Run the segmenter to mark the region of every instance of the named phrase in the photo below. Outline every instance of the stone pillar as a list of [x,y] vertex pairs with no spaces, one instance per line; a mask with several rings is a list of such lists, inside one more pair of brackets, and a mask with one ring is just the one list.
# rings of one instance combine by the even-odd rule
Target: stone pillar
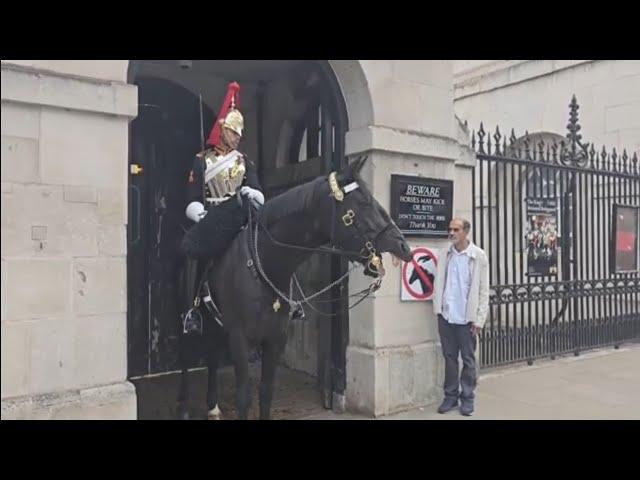
[[137,115],[137,88],[126,84],[127,61],[1,61],[1,91],[2,191],[1,195],[2,319],[2,376],[1,391],[2,419],[136,419],[136,399],[134,387],[127,380],[126,275],[126,253],[128,138],[128,122]]
[[[466,145],[467,139],[454,115],[452,66],[450,61],[361,61],[360,65],[366,81],[359,84],[342,84],[350,115],[350,130],[347,134],[346,149],[348,155],[367,153],[370,161],[362,173],[374,195],[383,206],[390,210],[390,183],[392,174],[412,175],[454,180],[454,213],[469,217],[472,208],[471,185],[471,168],[475,157]],[[350,339],[347,351],[347,383],[346,402],[348,410],[378,416],[439,401],[442,395],[443,366],[436,322],[431,302],[400,302],[400,268],[392,268],[389,256],[384,257],[387,273],[382,288],[350,313]],[[446,240],[408,238],[410,245],[426,244],[438,248],[446,246]],[[361,275],[351,277],[350,290],[354,292],[364,288],[370,280]],[[338,66],[336,70],[339,76],[342,69]]]

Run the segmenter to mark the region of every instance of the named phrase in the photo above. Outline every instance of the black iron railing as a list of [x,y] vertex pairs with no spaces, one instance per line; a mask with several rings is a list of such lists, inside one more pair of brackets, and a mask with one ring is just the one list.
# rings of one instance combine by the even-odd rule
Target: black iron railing
[[471,140],[477,157],[473,186],[473,241],[487,252],[490,263],[490,314],[481,338],[480,361],[483,366],[511,363],[572,352],[577,355],[582,350],[640,339],[640,274],[638,267],[637,213],[634,234],[613,238],[614,212],[640,212],[640,176],[637,151],[630,158],[625,149],[621,156],[614,148],[611,153],[582,142],[578,117],[579,106],[574,96],[571,102],[567,136],[563,137],[546,134],[530,135],[517,139],[513,129],[508,139],[497,127],[493,135],[487,133],[482,124]]

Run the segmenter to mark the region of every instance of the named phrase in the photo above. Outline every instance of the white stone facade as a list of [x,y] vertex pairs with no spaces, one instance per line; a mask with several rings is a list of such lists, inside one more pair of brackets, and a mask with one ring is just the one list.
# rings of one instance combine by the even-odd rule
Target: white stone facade
[[127,382],[126,269],[128,123],[137,113],[136,87],[126,84],[126,61],[2,61],[2,223],[1,227],[2,271],[2,419],[38,418],[136,418],[135,389]]
[[527,61],[455,61],[455,114],[463,121],[467,121],[470,129],[478,129],[480,122],[484,123],[485,130],[495,131],[496,125],[503,129],[514,129],[517,137],[521,137],[527,130],[530,134],[539,133],[551,133],[566,136],[570,98],[575,94],[578,102],[583,141],[594,143],[598,151],[604,146],[610,151],[614,146],[619,153],[625,148],[629,154],[640,151],[640,61],[636,60],[531,60]]

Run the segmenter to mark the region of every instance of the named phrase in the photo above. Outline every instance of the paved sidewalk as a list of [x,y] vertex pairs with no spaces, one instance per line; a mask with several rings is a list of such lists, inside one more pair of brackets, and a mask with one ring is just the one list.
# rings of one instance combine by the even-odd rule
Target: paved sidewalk
[[[387,420],[470,420],[477,419],[490,420],[507,419],[511,420],[568,419],[576,420],[589,419],[631,419],[640,420],[640,344],[623,345],[619,350],[609,348],[583,353],[579,357],[569,356],[553,360],[539,360],[532,366],[521,366],[481,373],[476,394],[476,410],[472,418],[462,417],[456,409],[442,416],[437,413],[435,405],[382,417]],[[350,414],[336,414],[330,411],[303,418],[309,420],[332,419],[339,420],[365,420],[369,418]]]

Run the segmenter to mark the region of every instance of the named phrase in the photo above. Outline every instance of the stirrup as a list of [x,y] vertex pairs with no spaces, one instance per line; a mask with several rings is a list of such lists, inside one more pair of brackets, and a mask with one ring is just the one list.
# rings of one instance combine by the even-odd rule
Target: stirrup
[[194,307],[190,309],[186,314],[182,314],[183,326],[183,334],[196,334],[201,335],[203,331],[203,319],[198,307]]

